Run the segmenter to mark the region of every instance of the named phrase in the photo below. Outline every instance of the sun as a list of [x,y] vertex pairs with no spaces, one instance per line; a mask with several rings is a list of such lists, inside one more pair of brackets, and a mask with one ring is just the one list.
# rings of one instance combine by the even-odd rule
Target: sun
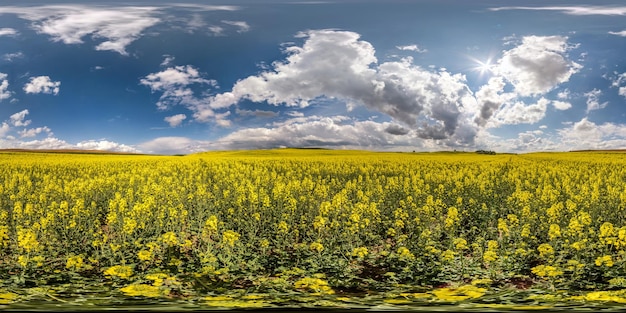
[[468,58],[470,59],[473,64],[472,65],[471,70],[477,72],[481,78],[484,75],[493,73],[496,65],[492,63],[492,58],[490,57],[486,60],[483,61],[473,57]]
[[495,66],[491,63],[491,59],[490,58],[485,61],[475,60],[473,61],[477,64],[474,68],[474,70],[478,71],[481,76],[487,73],[491,73],[493,70],[493,66]]

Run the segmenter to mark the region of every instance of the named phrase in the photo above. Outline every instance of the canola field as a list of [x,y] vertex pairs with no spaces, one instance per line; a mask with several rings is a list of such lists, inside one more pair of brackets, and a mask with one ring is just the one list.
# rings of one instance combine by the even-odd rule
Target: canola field
[[246,308],[297,307],[406,309],[437,306],[504,309],[547,309],[581,307],[621,307],[626,301],[626,155],[618,153],[549,153],[484,155],[473,153],[381,153],[354,151],[280,149],[259,151],[212,152],[185,156],[152,156],[28,153],[0,153],[0,309],[48,305],[104,307],[126,305],[174,305],[180,308]]

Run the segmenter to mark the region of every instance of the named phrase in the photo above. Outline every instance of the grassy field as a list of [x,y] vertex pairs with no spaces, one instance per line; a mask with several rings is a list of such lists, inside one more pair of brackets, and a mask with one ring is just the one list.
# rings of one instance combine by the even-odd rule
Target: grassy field
[[626,302],[626,159],[622,153],[581,152],[488,155],[456,152],[426,153],[384,153],[306,149],[213,152],[184,156],[117,155],[11,152],[0,152],[0,308],[22,308],[33,305],[106,307],[116,305],[170,305],[193,308],[315,307],[340,308],[416,308],[435,305],[478,309],[485,308],[506,310],[587,307],[618,307]]

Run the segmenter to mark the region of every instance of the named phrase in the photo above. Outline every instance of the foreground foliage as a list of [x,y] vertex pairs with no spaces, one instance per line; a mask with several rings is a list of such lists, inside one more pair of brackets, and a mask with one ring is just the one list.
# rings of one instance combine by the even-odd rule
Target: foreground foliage
[[373,304],[393,306],[466,302],[503,309],[521,304],[553,306],[557,303],[626,303],[626,158],[616,153],[567,153],[512,155],[482,155],[470,153],[437,153],[417,154],[285,149],[270,151],[208,153],[181,157],[0,153],[0,305],[44,301],[92,301],[110,304],[123,298],[186,303],[220,307],[260,307],[282,305],[347,307]]

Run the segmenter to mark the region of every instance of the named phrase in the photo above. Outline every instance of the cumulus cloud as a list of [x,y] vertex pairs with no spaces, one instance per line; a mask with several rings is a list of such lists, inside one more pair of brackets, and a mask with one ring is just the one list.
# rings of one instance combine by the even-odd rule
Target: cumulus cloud
[[31,122],[31,120],[25,120],[26,114],[27,116],[30,112],[26,109],[11,115],[9,120],[12,125],[18,127],[28,126]]
[[222,23],[229,25],[234,26],[238,28],[237,32],[241,33],[246,32],[250,30],[250,27],[247,22],[243,21],[236,21],[222,20]]
[[[0,125],[0,148],[5,149],[13,148],[16,149],[41,149],[50,150],[67,149],[90,150],[110,151],[115,152],[136,153],[141,152],[134,147],[105,140],[93,140],[83,141],[76,144],[71,144],[64,140],[52,136],[52,133],[48,127],[40,127],[32,129],[27,129],[19,132],[21,139],[17,139],[9,136],[3,138],[2,131],[3,127]],[[24,138],[28,138],[36,136],[41,133],[47,133],[47,137],[42,139],[24,140]]]
[[626,6],[542,6],[537,7],[515,6],[511,6],[509,7],[500,7],[490,8],[491,11],[514,10],[527,10],[550,11],[558,11],[570,15],[599,15],[618,16],[622,16],[626,15]]
[[29,129],[25,129],[18,132],[20,136],[20,137],[24,138],[29,137],[34,137],[41,133],[47,133],[48,135],[52,135],[51,129],[46,126],[42,127],[33,128]]
[[30,81],[22,89],[27,93],[35,93],[33,94],[39,93],[52,94],[56,95],[59,93],[60,87],[61,82],[57,81],[52,81],[49,76],[39,76],[35,77],[30,77]]
[[410,45],[398,46],[396,46],[397,49],[405,51],[411,51],[419,53],[424,53],[428,51],[428,50],[420,48],[418,45],[414,44]]
[[18,34],[17,30],[16,30],[12,28],[0,28],[0,37],[3,36],[14,36]]
[[[26,149],[80,149],[99,150],[123,152],[140,152],[136,148],[126,145],[104,140],[89,140],[80,142],[76,144],[72,144],[55,137],[52,131],[49,127],[45,126],[30,128],[25,128],[31,124],[31,120],[26,120],[26,116],[30,113],[27,109],[10,115],[8,119],[0,123],[0,148],[5,149],[9,148]],[[42,134],[46,134],[45,138],[41,139],[25,140],[40,136]]]
[[560,99],[569,99],[570,93],[569,89],[564,89],[566,90],[560,91],[557,95],[557,97]]
[[393,135],[405,135],[409,133],[411,131],[401,126],[396,124],[391,124],[393,125],[390,125],[386,128],[385,129],[386,132]]
[[85,141],[82,141],[76,144],[76,148],[84,150],[94,150],[109,151],[120,152],[135,153],[140,152],[135,148],[127,145],[114,142],[106,140],[89,140]]
[[194,140],[184,137],[160,137],[138,145],[139,149],[147,153],[156,154],[184,154],[204,151],[209,150],[210,143],[206,141],[200,141]]
[[569,127],[557,130],[564,149],[569,150],[598,149],[623,149],[626,145],[626,125],[610,123],[597,124],[589,120],[586,117],[578,122],[574,123]]
[[172,127],[176,127],[182,124],[182,122],[188,117],[184,114],[176,114],[176,115],[165,117],[164,120]]
[[160,137],[138,145],[138,148],[147,153],[166,154],[184,154],[212,150],[255,149],[261,149],[285,147],[313,147],[351,149],[365,149],[389,151],[409,151],[414,150],[431,151],[449,148],[446,142],[425,141],[416,136],[415,132],[389,122],[380,123],[372,121],[355,121],[343,116],[331,116],[327,117],[315,116],[297,117],[265,127],[241,129],[213,141],[196,140],[184,137]]
[[171,67],[159,72],[150,74],[140,80],[140,84],[150,87],[153,92],[163,92],[156,105],[159,110],[165,110],[175,105],[181,105],[194,112],[193,117],[195,121],[204,122],[212,121],[216,124],[223,127],[228,127],[232,123],[227,119],[231,112],[216,112],[220,108],[210,105],[214,98],[205,95],[197,96],[191,86],[196,85],[201,88],[219,88],[216,81],[203,78],[198,70],[191,65]]
[[567,59],[565,53],[572,47],[567,44],[567,37],[557,36],[527,36],[522,38],[522,43],[514,48],[504,52],[503,56],[492,69],[493,74],[503,77],[514,86],[515,92],[522,96],[533,96],[543,94],[551,90],[559,84],[563,83],[568,81],[571,75],[579,71],[583,66]]
[[214,142],[215,148],[237,149],[291,147],[316,147],[362,149],[369,149],[382,150],[428,148],[424,141],[409,133],[403,134],[390,134],[387,129],[395,129],[390,122],[380,123],[369,121],[352,121],[340,116],[330,117],[311,116],[303,118],[295,118],[273,127],[250,128],[236,131]]
[[9,84],[7,79],[8,75],[0,72],[0,101],[10,98],[12,94],[8,89]]
[[180,66],[170,67],[162,71],[150,74],[140,80],[140,84],[147,86],[154,92],[163,92],[156,106],[161,110],[167,109],[173,105],[179,104],[195,107],[202,101],[195,97],[194,93],[189,86],[194,84],[207,85],[213,87],[217,87],[217,82],[213,80],[209,80],[202,77],[197,69],[192,66],[189,65],[185,66]]
[[554,100],[556,101],[552,101],[552,105],[553,105],[555,109],[560,110],[567,110],[571,108],[572,106],[572,104],[568,102],[562,101],[558,101]]
[[[567,37],[555,36],[525,36],[515,47],[504,51],[502,56],[490,69],[492,76],[487,83],[479,88],[475,95],[479,107],[473,121],[480,126],[497,127],[508,124],[535,123],[542,119],[545,115],[547,105],[550,101],[542,97],[534,104],[526,104],[527,97],[535,97],[543,95],[569,80],[571,76],[579,71],[583,66],[567,59],[566,52],[573,47],[567,43]],[[569,109],[572,105],[562,100],[551,103],[559,110]],[[570,91],[566,90],[558,94],[559,99],[567,99]],[[512,91],[505,91],[508,85],[512,86]],[[494,116],[496,120],[489,120]]]
[[285,48],[286,60],[273,63],[272,69],[240,80],[233,86],[231,91],[211,96],[209,108],[226,108],[244,99],[256,102],[266,102],[272,105],[306,107],[312,102],[323,98],[340,100],[348,104],[357,104],[386,114],[416,130],[422,138],[443,139],[454,135],[459,125],[460,118],[465,112],[464,103],[474,101],[462,75],[449,73],[444,70],[437,72],[423,69],[413,64],[411,57],[399,61],[378,63],[374,48],[369,42],[361,40],[359,34],[347,31],[327,30],[313,30],[297,34],[297,38],[304,38],[304,44],[300,46],[291,45]]
[[504,93],[503,91],[506,84],[503,78],[499,76],[490,78],[487,84],[483,85],[475,95],[480,108],[474,119],[475,123],[481,126],[484,126],[497,110],[504,104],[515,98],[515,94],[511,93]]
[[590,111],[597,110],[605,108],[608,104],[608,102],[606,102],[600,103],[599,98],[602,94],[602,91],[598,89],[593,89],[593,90],[584,94],[587,98],[586,102],[587,106],[587,108],[586,112],[589,113]]
[[491,120],[487,124],[488,127],[498,127],[503,125],[520,124],[534,124],[541,120],[545,115],[550,100],[541,97],[536,103],[529,105],[520,101],[513,103],[507,103],[497,111]]
[[34,149],[73,149],[76,147],[63,140],[53,137],[47,137],[40,140],[36,140],[24,141],[12,139],[4,139],[0,140],[0,148]]

